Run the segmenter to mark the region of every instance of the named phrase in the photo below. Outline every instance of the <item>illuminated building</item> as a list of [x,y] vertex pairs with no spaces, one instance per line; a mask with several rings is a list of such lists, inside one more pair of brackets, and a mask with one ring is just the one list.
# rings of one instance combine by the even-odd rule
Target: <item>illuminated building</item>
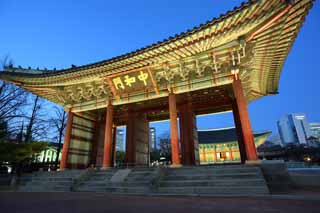
[[[234,126],[229,128],[215,129],[202,130],[198,130],[199,149],[200,159],[200,164],[207,164],[229,162],[240,162],[241,158],[239,149],[238,145],[237,132]],[[264,132],[254,133],[255,145],[257,147],[264,143],[271,132],[268,131]]]
[[[199,155],[196,115],[232,111],[234,115],[239,147],[241,155],[241,162],[258,160],[258,158],[247,108],[247,104],[255,100],[271,94],[277,94],[280,75],[283,65],[305,17],[312,5],[312,0],[281,1],[277,0],[251,0],[232,10],[199,26],[132,52],[106,60],[81,66],[75,66],[60,70],[37,70],[9,66],[0,74],[0,78],[23,88],[64,107],[69,113],[60,167],[62,170],[66,168],[86,168],[91,165],[107,168],[113,166],[117,126],[126,126],[126,165],[149,165],[149,122],[170,119],[171,161],[173,165],[199,165]],[[178,118],[180,123],[180,139],[179,141]]]

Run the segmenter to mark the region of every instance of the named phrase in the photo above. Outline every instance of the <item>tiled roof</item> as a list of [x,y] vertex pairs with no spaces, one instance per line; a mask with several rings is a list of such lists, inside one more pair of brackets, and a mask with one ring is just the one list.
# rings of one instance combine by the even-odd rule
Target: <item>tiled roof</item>
[[[198,133],[198,138],[199,144],[209,144],[228,143],[237,141],[237,135],[236,130],[233,126],[232,128],[217,129],[207,130],[199,130]],[[271,133],[269,131],[265,131],[265,132],[254,133],[254,136],[255,138],[269,134]]]
[[206,22],[178,34],[169,37],[161,41],[156,42],[150,45],[143,47],[122,55],[98,62],[81,66],[72,66],[71,68],[54,71],[48,72],[47,70],[43,73],[34,73],[34,74],[26,72],[21,72],[11,73],[14,75],[16,74],[28,76],[28,75],[47,76],[66,73],[67,72],[73,72],[105,65],[113,63],[142,53],[164,45],[168,44],[184,37],[186,37],[203,30],[217,23],[222,21],[227,18],[260,0],[250,0],[247,2],[242,2],[240,6],[236,7],[231,11],[228,11],[224,14],[220,14],[220,16],[212,19]]

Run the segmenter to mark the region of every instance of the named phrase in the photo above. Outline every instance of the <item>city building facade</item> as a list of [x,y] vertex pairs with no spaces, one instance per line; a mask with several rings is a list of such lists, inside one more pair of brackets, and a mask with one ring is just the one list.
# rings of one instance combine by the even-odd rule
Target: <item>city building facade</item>
[[307,120],[306,114],[302,113],[294,113],[283,116],[277,123],[279,133],[283,147],[289,144],[304,145],[308,145],[308,139],[311,135],[308,121]]
[[[49,143],[47,148],[39,153],[37,156],[36,162],[43,163],[54,163],[58,154],[58,144],[56,143]],[[61,152],[59,152],[58,162],[59,161],[61,160]]]
[[320,143],[320,123],[310,123],[309,126],[310,127],[310,131],[311,135],[317,138]]
[[152,127],[150,127],[149,130],[150,131],[149,134],[149,143],[150,151],[154,151],[157,150],[156,135],[156,128]]
[[124,151],[124,129],[122,128],[117,128],[116,133],[116,151]]

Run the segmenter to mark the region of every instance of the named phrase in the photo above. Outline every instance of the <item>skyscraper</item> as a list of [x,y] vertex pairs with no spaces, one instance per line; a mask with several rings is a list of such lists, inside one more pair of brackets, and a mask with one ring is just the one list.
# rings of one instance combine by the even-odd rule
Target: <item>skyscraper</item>
[[117,130],[116,135],[116,150],[119,151],[124,151],[124,146],[123,148],[124,140],[124,129],[117,129],[116,132]]
[[310,131],[309,125],[305,114],[303,113],[292,113],[294,114],[289,114],[282,117],[277,123],[278,128],[281,139],[282,145],[293,144],[302,144],[307,145],[307,139],[311,136]]
[[156,139],[156,129],[154,127],[150,127],[149,130],[150,131],[149,134],[150,152],[151,151],[157,150]]
[[309,124],[310,128],[311,135],[317,138],[318,138],[319,143],[320,141],[320,123],[311,123]]

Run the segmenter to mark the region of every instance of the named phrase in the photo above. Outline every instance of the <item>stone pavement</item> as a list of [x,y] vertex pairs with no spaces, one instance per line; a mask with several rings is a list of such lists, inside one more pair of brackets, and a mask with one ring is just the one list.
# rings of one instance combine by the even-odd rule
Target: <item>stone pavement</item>
[[125,213],[134,212],[148,212],[155,213],[184,212],[182,213],[195,212],[199,213],[204,212],[244,212],[248,213],[253,212],[288,212],[292,213],[299,212],[319,212],[320,206],[320,200],[302,199],[292,199],[284,197],[278,198],[266,197],[258,197],[254,198],[244,197],[183,197],[135,196],[113,195],[102,193],[34,193],[12,192],[0,192],[0,213],[6,213],[8,212],[13,213],[17,212],[22,213],[58,213],[65,212],[78,213],[111,212]]

